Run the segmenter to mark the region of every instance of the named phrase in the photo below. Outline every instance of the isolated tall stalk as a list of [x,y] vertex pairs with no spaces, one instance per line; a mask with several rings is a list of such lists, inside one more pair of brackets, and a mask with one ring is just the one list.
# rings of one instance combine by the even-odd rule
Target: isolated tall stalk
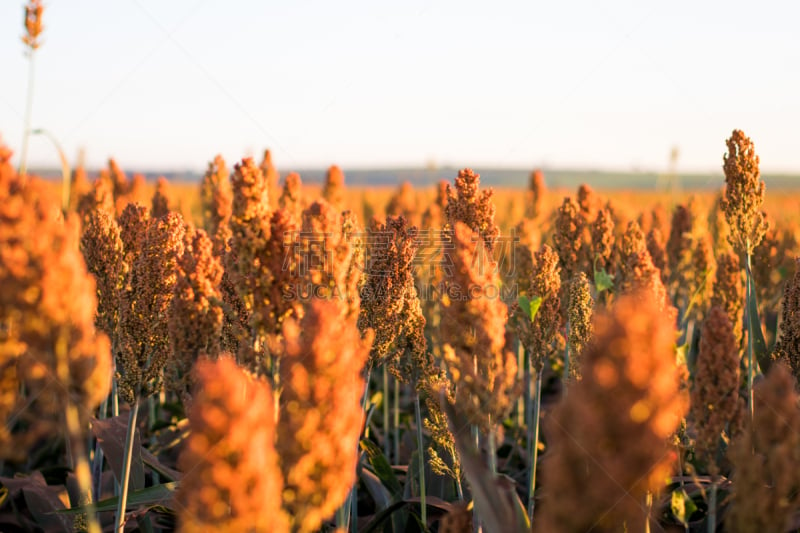
[[753,415],[754,345],[754,327],[758,326],[755,322],[755,317],[750,316],[752,310],[757,308],[756,303],[751,301],[755,294],[752,284],[751,259],[753,250],[761,241],[768,228],[768,223],[761,209],[765,194],[765,184],[760,180],[759,159],[755,152],[753,142],[740,130],[734,130],[730,138],[726,141],[728,152],[723,158],[724,162],[723,166],[726,182],[725,193],[720,203],[730,228],[729,242],[739,254],[745,256],[746,266],[746,278],[745,303],[747,310],[748,333],[747,346],[748,368],[748,405],[751,419]]
[[26,48],[26,52],[29,62],[28,79],[24,120],[24,127],[20,157],[19,176],[24,180],[26,176],[27,168],[28,143],[31,130],[31,124],[35,74],[35,52],[41,45],[39,38],[43,30],[42,21],[42,15],[44,8],[40,0],[31,0],[26,6],[24,19],[25,33],[22,38]]

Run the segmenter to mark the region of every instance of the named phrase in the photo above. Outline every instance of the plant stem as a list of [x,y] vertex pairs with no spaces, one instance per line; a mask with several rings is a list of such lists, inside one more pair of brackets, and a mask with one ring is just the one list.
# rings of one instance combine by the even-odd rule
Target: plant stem
[[395,460],[399,463],[400,459],[400,392],[402,384],[398,380],[394,380],[393,395],[393,421],[392,425],[393,437],[393,455]]
[[135,434],[138,412],[138,394],[132,403],[128,422],[123,460],[123,465],[121,485],[121,492],[118,503],[117,509],[115,529],[116,533],[124,533],[125,521],[125,514],[130,478],[130,473],[133,451],[134,438]]
[[[95,450],[92,462],[92,479],[95,480],[94,491],[94,495],[95,499],[99,499],[101,491],[102,481],[101,482],[104,456],[105,455],[98,439],[95,443]],[[99,415],[98,419],[103,420],[107,418],[107,411],[110,399],[110,395],[107,395],[100,407]]]
[[80,425],[80,419],[77,406],[68,399],[66,410],[66,424],[74,462],[74,471],[78,482],[80,494],[80,502],[86,508],[87,528],[89,533],[101,533],[92,496],[92,480]]
[[490,427],[488,437],[488,462],[490,470],[493,475],[497,473],[496,441],[496,434],[493,428],[490,423]]
[[712,478],[712,482],[709,501],[709,511],[707,527],[707,533],[713,533],[716,531],[716,527],[717,485],[717,480]]
[[751,421],[754,415],[753,392],[754,373],[753,362],[753,317],[749,316],[751,307],[750,304],[751,284],[753,283],[751,271],[751,256],[749,252],[746,255],[746,285],[745,308],[747,313],[748,337],[747,347],[748,353],[748,407]]
[[[524,380],[526,361],[524,349],[521,342],[517,338],[516,342],[517,346],[517,365],[518,371],[517,376],[521,383]],[[526,389],[526,393],[520,396],[517,401],[517,425],[519,429],[524,426],[526,414],[525,410],[526,406],[526,399],[528,395]]]
[[457,495],[459,501],[463,502],[464,499],[463,488],[460,477],[459,479],[454,480],[456,481],[456,485]]
[[[357,531],[357,490],[358,480],[357,478],[347,498],[341,507],[337,510],[336,517],[336,523],[337,529],[347,530],[349,523],[351,531]],[[365,382],[365,388],[362,400],[362,412],[366,413],[369,396],[369,391],[372,367],[368,367]],[[362,435],[367,432],[367,425],[365,419],[365,425],[362,431]],[[356,453],[360,454],[360,446],[357,445]]]
[[[479,515],[477,505],[474,504],[474,494],[473,496],[473,532],[480,533],[482,529]],[[476,425],[472,425],[471,428],[472,436],[474,440],[475,450],[479,457],[481,453],[480,446],[480,434],[479,429]]]
[[415,398],[414,402],[417,431],[418,461],[419,473],[419,488],[421,511],[421,520],[424,528],[427,529],[426,485],[425,480],[425,452],[422,428],[422,421],[420,404],[419,393],[415,391]]
[[570,322],[568,318],[565,325],[565,330],[566,338],[564,354],[564,366],[563,377],[562,381],[564,386],[564,392],[566,395],[567,388],[567,384],[569,380],[570,364]]
[[532,419],[532,427],[529,425],[529,446],[531,446],[531,469],[529,490],[528,497],[528,513],[530,521],[533,522],[533,517],[535,505],[535,496],[536,476],[538,457],[539,427],[542,380],[542,370],[536,370],[536,380],[534,396],[534,403]]
[[383,389],[382,408],[382,413],[384,437],[384,454],[391,465],[391,443],[389,437],[390,430],[389,397],[390,392],[389,387],[389,378],[386,364],[384,364],[382,368],[382,385]]
[[28,56],[29,62],[28,83],[26,97],[26,104],[24,120],[24,127],[20,157],[20,161],[18,173],[24,181],[27,173],[27,164],[28,146],[31,127],[35,72],[34,63],[35,53],[35,49],[29,49]]
[[54,346],[54,353],[56,361],[56,373],[61,385],[68,391],[65,398],[65,423],[67,434],[67,450],[69,461],[77,479],[79,491],[79,504],[85,508],[88,533],[100,533],[101,531],[92,497],[92,480],[83,433],[78,406],[72,400],[69,393],[71,381],[68,350],[68,340],[64,334],[58,336]]

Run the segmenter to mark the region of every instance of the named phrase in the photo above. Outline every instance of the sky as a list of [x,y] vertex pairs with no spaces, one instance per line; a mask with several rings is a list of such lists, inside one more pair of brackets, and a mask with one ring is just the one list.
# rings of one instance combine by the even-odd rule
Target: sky
[[[349,168],[438,165],[567,168],[664,171],[673,147],[679,147],[678,171],[720,172],[725,140],[736,127],[754,139],[763,172],[800,172],[800,1],[502,1],[491,2],[406,0],[401,2],[295,0],[282,2],[249,0],[45,0],[43,45],[35,54],[35,86],[32,127],[51,131],[71,159],[84,147],[88,165],[95,167],[113,155],[124,168],[144,170],[202,170],[218,152],[231,162],[269,147],[279,171],[337,164]],[[0,136],[19,154],[29,64],[21,41],[23,0],[0,0]],[[57,165],[57,155],[49,141],[39,135],[30,141],[30,165]]]

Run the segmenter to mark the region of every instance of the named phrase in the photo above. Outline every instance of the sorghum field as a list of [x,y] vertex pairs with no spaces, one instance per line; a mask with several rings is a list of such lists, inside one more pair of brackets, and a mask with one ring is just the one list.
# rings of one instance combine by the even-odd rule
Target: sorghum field
[[[594,190],[587,184],[574,191],[547,190],[545,174],[534,170],[525,191],[487,189],[468,167],[427,188],[349,189],[342,169],[330,166],[323,188],[304,186],[298,173],[279,172],[267,150],[261,162],[247,157],[231,165],[216,155],[200,184],[147,183],[142,175],[128,176],[112,159],[97,175],[74,167],[62,185],[18,170],[11,148],[0,147],[0,531],[285,532],[690,532],[777,533],[800,530],[800,285],[797,201],[790,196],[765,192],[754,142],[738,129],[718,144],[724,177],[717,192],[677,195]],[[35,50],[41,15],[32,1],[26,45]]]

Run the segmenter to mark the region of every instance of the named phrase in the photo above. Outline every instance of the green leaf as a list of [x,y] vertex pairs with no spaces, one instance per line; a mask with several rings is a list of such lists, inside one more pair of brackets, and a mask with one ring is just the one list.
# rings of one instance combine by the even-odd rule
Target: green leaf
[[688,341],[687,343],[677,346],[676,351],[676,364],[679,366],[687,364],[687,357],[689,346]]
[[524,295],[520,295],[518,298],[518,305],[530,320],[531,318],[530,300]]
[[614,277],[606,272],[605,268],[600,268],[599,270],[595,268],[594,273],[594,282],[596,290],[599,293],[614,288]]
[[[179,485],[178,481],[158,485],[129,493],[126,504],[127,509],[142,507],[153,507],[159,505],[163,505],[171,500]],[[97,512],[116,511],[118,501],[118,497],[112,497],[96,503],[95,506]],[[59,513],[72,515],[85,512],[84,506],[56,511]]]
[[748,278],[746,299],[747,309],[747,317],[749,329],[752,333],[753,352],[758,362],[758,365],[762,373],[766,374],[771,361],[770,356],[761,326],[761,322],[759,316],[757,298],[752,274],[748,273]]
[[671,497],[671,510],[673,515],[682,525],[687,526],[690,518],[697,509],[697,507],[693,500],[689,497],[683,489],[679,489],[672,492]]
[[531,322],[534,320],[540,308],[543,301],[543,298],[539,296],[535,296],[529,303],[529,309]]
[[361,449],[365,452],[368,462],[381,482],[393,497],[399,497],[402,493],[403,489],[392,468],[379,446],[367,439],[362,439],[360,443]]

